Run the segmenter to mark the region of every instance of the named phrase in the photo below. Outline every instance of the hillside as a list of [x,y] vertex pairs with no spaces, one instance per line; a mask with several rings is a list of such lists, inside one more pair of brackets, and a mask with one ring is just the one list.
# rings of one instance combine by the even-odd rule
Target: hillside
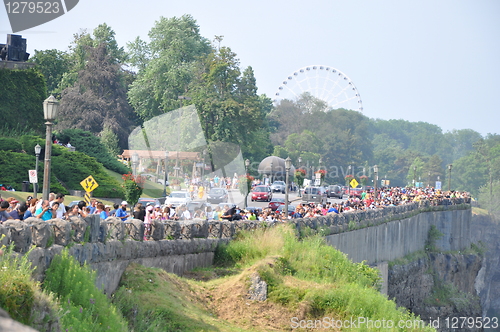
[[[422,325],[420,320],[380,293],[378,271],[360,263],[352,263],[344,254],[325,244],[320,235],[298,239],[290,225],[280,225],[272,228],[240,233],[230,244],[218,246],[214,268],[189,271],[182,277],[167,273],[163,270],[131,264],[122,275],[119,288],[109,299],[95,287],[95,273],[82,266],[65,251],[54,258],[42,285],[29,280],[29,267],[24,256],[6,255],[0,256],[0,280],[11,286],[0,288],[0,304],[12,317],[41,331],[69,330],[74,331],[184,331],[309,331],[314,327],[338,331],[341,324],[348,324],[351,331],[434,331]],[[18,303],[9,299],[23,300],[22,312]],[[404,322],[406,327],[398,328],[399,322]],[[22,285],[21,289],[12,285]]]
[[217,267],[187,272],[182,279],[158,269],[151,269],[136,265],[130,265],[122,277],[120,287],[114,296],[113,302],[129,320],[129,329],[136,331],[270,331],[309,330],[313,325],[334,331],[339,323],[358,321],[358,326],[353,331],[379,330],[366,322],[394,322],[394,331],[431,331],[431,328],[397,329],[398,322],[420,322],[417,318],[390,301],[378,291],[378,272],[362,263],[351,263],[344,254],[324,244],[323,240],[316,236],[298,240],[291,229],[285,225],[265,230],[241,233],[238,239],[225,246],[220,247],[216,255]]

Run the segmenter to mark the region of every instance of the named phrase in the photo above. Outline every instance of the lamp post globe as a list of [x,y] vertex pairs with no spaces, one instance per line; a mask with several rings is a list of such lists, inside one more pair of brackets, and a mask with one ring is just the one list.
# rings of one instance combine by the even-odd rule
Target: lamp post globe
[[42,199],[47,200],[49,199],[50,186],[51,168],[51,160],[52,138],[52,128],[53,124],[52,121],[56,118],[58,109],[59,103],[53,95],[52,95],[43,101],[44,118],[46,121],[46,139],[44,167],[44,174]]

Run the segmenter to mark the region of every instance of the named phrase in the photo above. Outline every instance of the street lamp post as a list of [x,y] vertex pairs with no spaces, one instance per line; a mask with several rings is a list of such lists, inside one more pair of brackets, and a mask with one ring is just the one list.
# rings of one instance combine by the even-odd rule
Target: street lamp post
[[285,214],[285,218],[288,219],[288,208],[289,188],[289,172],[291,168],[291,160],[288,156],[285,160],[286,178],[285,200],[285,210],[284,208]]
[[38,172],[39,156],[41,152],[41,146],[38,144],[37,144],[34,149],[35,150],[36,160],[35,170],[36,172],[36,181],[33,185],[34,193],[33,197],[36,199],[37,198],[38,186]]
[[137,168],[139,161],[139,156],[136,151],[132,155],[132,161],[134,176],[138,175],[137,174]]
[[430,189],[431,185],[431,173],[432,172],[428,171],[428,186]]
[[413,169],[414,170],[413,175],[413,185],[415,188],[416,176],[416,168],[418,167],[414,166]]
[[168,167],[167,167],[169,156],[169,151],[165,151],[165,166],[164,170],[165,174],[164,177],[164,184],[163,197],[165,197],[167,196],[167,192],[166,190],[168,183]]
[[378,195],[377,194],[377,190],[378,174],[378,165],[374,165],[373,170],[374,168],[374,187],[375,199]]
[[270,183],[268,184],[272,184],[273,182],[273,161],[271,161],[270,166],[271,166],[270,177]]
[[250,190],[251,186],[248,185],[249,177],[248,169],[250,165],[250,161],[251,160],[247,159],[245,161],[245,171],[246,175],[245,180],[247,182],[246,185],[247,187],[245,188],[246,190],[245,198],[244,203],[244,207],[246,210],[247,204],[247,200],[248,194]]
[[[301,192],[300,188],[301,186],[299,183],[298,188],[298,197],[301,197]],[[300,155],[298,159],[299,167],[300,169],[301,167],[302,157],[301,159]]]
[[248,159],[246,159],[245,162],[245,171],[248,176],[248,168],[250,164],[250,160]]
[[183,100],[189,100],[193,99],[191,97],[183,96],[178,96],[179,101],[180,99],[180,105],[182,109],[183,106]]
[[44,115],[44,119],[48,122],[45,123],[46,127],[46,145],[45,149],[44,172],[43,190],[42,197],[44,201],[49,199],[50,186],[51,160],[52,138],[52,128],[53,124],[52,122],[56,117],[59,103],[53,95],[52,95],[43,102]]
[[[350,181],[347,181],[347,191],[346,193],[349,197],[350,195]],[[351,168],[352,168],[350,164],[348,167],[348,173],[346,174],[350,175],[351,173]]]
[[449,164],[448,166],[449,174],[448,189],[449,192],[451,189],[451,178],[452,164]]
[[206,188],[208,186],[205,186],[205,180],[204,176],[206,163],[206,156],[208,152],[205,148],[202,153],[203,157],[202,175],[202,186],[203,184]]
[[[318,169],[318,173],[321,169],[322,159],[320,156],[318,163],[319,164]],[[319,185],[321,185],[321,178],[320,176]]]

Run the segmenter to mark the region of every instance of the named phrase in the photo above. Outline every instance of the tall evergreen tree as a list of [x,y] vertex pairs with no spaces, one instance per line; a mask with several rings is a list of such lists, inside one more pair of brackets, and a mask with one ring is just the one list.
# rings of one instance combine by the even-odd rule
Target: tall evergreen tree
[[126,148],[128,136],[132,129],[134,116],[133,110],[127,102],[125,85],[123,81],[121,69],[112,56],[108,54],[106,46],[103,42],[97,47],[88,47],[86,51],[88,55],[84,69],[79,72],[76,83],[72,86],[63,90],[61,99],[59,121],[57,125],[57,129],[76,128],[86,130],[98,135],[105,128],[109,128],[117,135],[121,148]]

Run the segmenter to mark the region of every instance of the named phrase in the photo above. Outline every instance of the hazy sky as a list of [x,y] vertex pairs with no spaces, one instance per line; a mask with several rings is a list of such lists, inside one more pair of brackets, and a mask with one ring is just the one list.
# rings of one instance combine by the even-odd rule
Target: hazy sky
[[[202,35],[212,40],[215,35],[224,35],[223,45],[228,46],[237,54],[243,67],[253,66],[260,92],[272,97],[282,82],[297,69],[310,65],[324,65],[339,69],[353,81],[363,100],[364,114],[371,118],[423,121],[438,125],[445,131],[469,128],[484,134],[499,133],[500,115],[498,101],[500,82],[500,0],[422,0],[418,1],[358,0],[323,0],[295,1],[269,0],[265,1],[189,0],[178,1],[152,0],[144,2],[130,1],[80,0],[77,6],[63,16],[37,27],[17,33],[27,38],[28,52],[33,54],[34,50],[53,49],[66,50],[72,39],[72,35],[85,28],[90,32],[98,25],[105,22],[115,31],[118,44],[123,47],[137,36],[147,40],[147,34],[159,16],[170,17],[191,14],[198,22]],[[0,9],[0,42],[5,43],[7,33],[12,33],[5,7]]]

